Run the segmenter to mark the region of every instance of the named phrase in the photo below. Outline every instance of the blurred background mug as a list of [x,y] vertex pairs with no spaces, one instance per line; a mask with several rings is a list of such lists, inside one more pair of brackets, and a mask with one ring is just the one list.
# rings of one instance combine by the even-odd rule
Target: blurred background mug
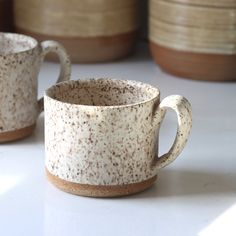
[[11,33],[0,33],[0,142],[4,142],[11,141],[25,137],[31,134],[35,127],[37,117],[43,109],[43,98],[37,100],[37,79],[43,59],[48,52],[53,52],[59,55],[61,66],[60,75],[57,82],[68,80],[70,76],[71,67],[69,57],[62,45],[54,41],[45,41],[39,44],[34,38],[23,35]]

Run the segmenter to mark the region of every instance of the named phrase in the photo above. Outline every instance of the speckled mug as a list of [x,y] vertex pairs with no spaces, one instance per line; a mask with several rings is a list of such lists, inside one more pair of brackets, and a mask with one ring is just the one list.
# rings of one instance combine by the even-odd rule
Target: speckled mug
[[0,33],[0,143],[11,141],[26,137],[32,133],[35,127],[36,120],[38,116],[43,109],[43,98],[37,100],[37,79],[43,59],[48,52],[54,52],[58,54],[61,64],[61,69],[59,78],[57,82],[68,80],[70,76],[70,60],[63,46],[54,41],[46,41],[39,43],[34,39],[24,35],[9,33]]
[[[46,90],[44,98],[45,104],[45,137],[46,159],[46,171],[48,179],[57,187],[67,192],[79,195],[98,197],[111,197],[132,194],[146,189],[155,182],[159,170],[175,160],[185,146],[191,127],[191,107],[189,103],[184,97],[177,95],[167,97],[161,102],[158,88],[140,82],[123,80],[103,79],[87,79],[89,80],[70,81],[59,83]],[[172,109],[177,113],[178,121],[177,134],[173,145],[168,153],[158,157],[158,136],[161,123],[168,108]]]

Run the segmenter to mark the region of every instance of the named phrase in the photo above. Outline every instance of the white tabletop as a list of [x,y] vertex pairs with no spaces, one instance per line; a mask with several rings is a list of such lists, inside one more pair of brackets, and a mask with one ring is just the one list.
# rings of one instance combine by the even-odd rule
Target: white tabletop
[[[236,235],[236,83],[218,83],[194,81],[172,77],[163,72],[154,63],[146,50],[140,50],[136,55],[124,60],[105,64],[79,65],[73,65],[72,79],[95,77],[109,77],[143,81],[159,87],[162,93],[162,100],[166,95],[179,94],[186,96],[192,104],[193,110],[193,128],[187,146],[176,161],[161,171],[157,182],[153,187],[142,193],[123,198],[107,199],[98,199],[75,196],[62,192],[46,181],[44,170],[44,150],[43,113],[38,120],[36,130],[32,136],[20,141],[0,145],[0,236],[36,236],[40,235],[51,236],[83,235],[110,236],[150,236],[154,235],[167,236],[197,236]],[[162,127],[160,137],[161,153],[166,152],[170,146],[174,138],[176,127],[176,118],[174,112],[168,112]],[[40,73],[39,84],[40,93],[54,82],[59,66],[53,63],[45,63]]]

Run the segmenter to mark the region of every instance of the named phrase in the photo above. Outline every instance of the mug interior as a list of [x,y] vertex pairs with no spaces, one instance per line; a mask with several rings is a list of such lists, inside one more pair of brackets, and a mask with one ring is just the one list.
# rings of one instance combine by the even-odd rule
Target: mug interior
[[139,82],[133,81],[124,80],[106,79],[91,79],[87,80],[69,81],[63,82],[53,86],[46,91],[46,95],[56,100],[66,103],[81,105],[96,106],[116,106],[137,104],[142,103],[155,98],[159,95],[159,90],[153,86]]
[[32,49],[37,46],[37,41],[31,37],[19,34],[9,33],[0,33],[0,55],[5,55],[17,53],[27,51]]

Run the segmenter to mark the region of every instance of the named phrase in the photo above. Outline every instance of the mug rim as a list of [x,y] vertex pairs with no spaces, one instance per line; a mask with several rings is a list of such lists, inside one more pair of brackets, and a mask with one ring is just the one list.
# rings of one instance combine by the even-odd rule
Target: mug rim
[[[137,106],[154,101],[156,99],[160,100],[160,92],[159,88],[144,82],[133,80],[118,79],[112,78],[102,77],[99,77],[95,78],[89,78],[74,80],[70,80],[61,82],[54,85],[45,90],[44,95],[44,97],[48,97],[49,98],[55,102],[57,102],[61,104],[69,105],[77,107],[86,107],[87,110],[89,108],[94,109],[99,108],[108,109],[121,108]],[[55,90],[55,89],[64,84],[71,84],[80,82],[99,81],[99,80],[112,81],[124,82],[128,84],[134,84],[139,86],[146,87],[145,86],[155,91],[155,95],[148,99],[143,100],[139,102],[129,103],[130,104],[114,105],[107,105],[109,106],[101,105],[91,105],[79,104],[62,101],[53,97],[49,93]]]
[[0,32],[0,36],[5,36],[3,35],[14,37],[14,36],[24,38],[31,41],[32,42],[32,46],[27,46],[27,49],[22,50],[18,51],[10,52],[5,53],[5,54],[0,52],[0,57],[4,57],[12,55],[20,54],[28,52],[34,50],[38,45],[38,41],[34,38],[30,36],[22,34],[17,33],[5,32]]

